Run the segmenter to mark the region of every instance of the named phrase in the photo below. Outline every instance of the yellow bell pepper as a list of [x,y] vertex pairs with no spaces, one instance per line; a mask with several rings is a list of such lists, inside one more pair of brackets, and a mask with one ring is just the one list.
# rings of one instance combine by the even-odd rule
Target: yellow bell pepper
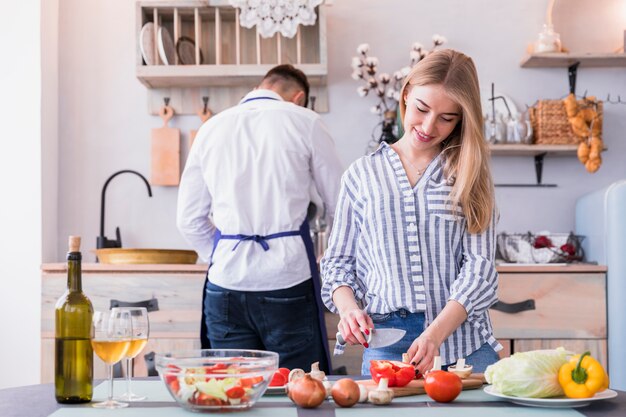
[[590,356],[590,352],[586,352],[581,355],[576,355],[571,358],[569,362],[563,364],[559,370],[558,379],[561,386],[566,396],[570,398],[588,398],[593,397],[596,393],[608,388],[609,382],[608,376],[600,363],[595,359]]

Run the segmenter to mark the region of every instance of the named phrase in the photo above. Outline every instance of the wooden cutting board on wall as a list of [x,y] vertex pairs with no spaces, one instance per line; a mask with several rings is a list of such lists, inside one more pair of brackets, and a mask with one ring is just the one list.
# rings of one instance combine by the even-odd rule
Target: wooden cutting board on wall
[[151,136],[151,185],[174,186],[179,185],[180,175],[180,129],[168,127],[168,123],[174,114],[173,108],[167,105],[160,109],[159,114],[163,121],[162,127],[152,129]]
[[[425,394],[424,383],[424,379],[412,380],[409,384],[403,387],[389,387],[393,391],[395,397],[399,397],[423,394]],[[467,390],[476,389],[482,387],[484,380],[483,374],[473,374],[468,378],[462,379],[463,386],[463,390]],[[363,385],[369,390],[373,390],[377,388],[377,384],[372,380],[364,380],[356,381],[358,384]]]

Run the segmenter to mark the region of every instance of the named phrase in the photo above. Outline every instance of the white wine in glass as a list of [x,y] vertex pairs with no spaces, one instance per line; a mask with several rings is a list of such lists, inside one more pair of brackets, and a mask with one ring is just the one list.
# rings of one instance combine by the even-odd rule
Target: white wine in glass
[[148,342],[149,332],[149,321],[147,309],[144,307],[122,307],[112,309],[114,310],[118,309],[124,311],[129,311],[132,325],[132,336],[130,346],[125,355],[126,361],[126,392],[115,399],[127,401],[141,401],[146,399],[147,397],[134,394],[131,388],[131,382],[133,366],[133,360],[144,348]]
[[105,362],[107,370],[108,380],[108,396],[106,401],[93,404],[93,407],[100,408],[113,409],[127,407],[128,403],[119,402],[112,399],[113,388],[113,365],[122,359],[126,355],[131,343],[132,329],[132,325],[130,313],[126,311],[110,310],[112,311],[96,311],[93,316],[92,337],[91,343],[94,351],[99,358]]

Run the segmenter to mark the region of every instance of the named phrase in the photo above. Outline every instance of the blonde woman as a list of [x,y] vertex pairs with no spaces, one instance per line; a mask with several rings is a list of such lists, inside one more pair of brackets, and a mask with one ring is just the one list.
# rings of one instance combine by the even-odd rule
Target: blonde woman
[[[364,345],[362,374],[369,375],[370,359],[401,360],[402,353],[407,352],[411,362],[421,374],[432,368],[435,356],[441,356],[443,365],[450,365],[463,357],[479,373],[498,359],[497,352],[502,348],[493,336],[488,310],[497,300],[497,274],[495,266],[495,205],[488,150],[482,131],[482,116],[477,72],[471,58],[454,50],[440,50],[430,54],[415,66],[405,80],[401,96],[400,108],[405,134],[393,145],[382,143],[376,151],[354,162],[344,174],[330,242],[321,264],[323,280],[322,297],[327,307],[340,315],[338,329],[347,343]],[[385,348],[369,349],[365,340],[370,328],[400,327],[408,332],[401,341]]]

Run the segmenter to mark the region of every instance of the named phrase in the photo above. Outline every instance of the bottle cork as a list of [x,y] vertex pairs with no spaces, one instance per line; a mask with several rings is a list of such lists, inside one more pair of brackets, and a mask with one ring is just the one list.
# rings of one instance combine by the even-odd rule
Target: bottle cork
[[80,236],[69,236],[69,252],[80,252],[80,248],[81,238]]

